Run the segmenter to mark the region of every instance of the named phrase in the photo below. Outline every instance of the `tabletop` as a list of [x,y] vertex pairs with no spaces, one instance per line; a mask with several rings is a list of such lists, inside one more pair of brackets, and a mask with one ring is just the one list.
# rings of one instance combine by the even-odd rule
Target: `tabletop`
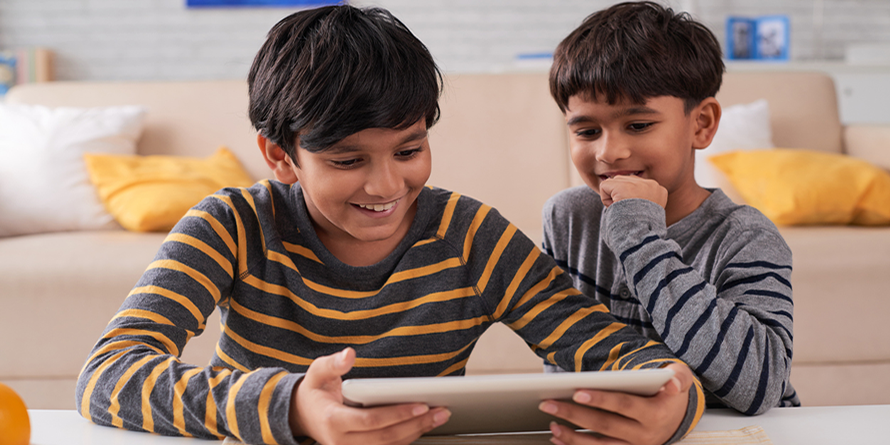
[[[730,410],[707,410],[694,432],[735,430],[751,426],[760,426],[774,445],[809,445],[854,443],[858,445],[890,444],[890,405],[863,405],[857,406],[775,408],[760,416],[748,417]],[[75,410],[29,410],[32,427],[31,445],[222,445],[223,441],[211,441],[134,432],[96,425],[84,419]],[[549,444],[549,434],[528,434],[524,435],[504,435],[444,437],[439,436],[423,438],[420,442],[426,445],[447,444]]]

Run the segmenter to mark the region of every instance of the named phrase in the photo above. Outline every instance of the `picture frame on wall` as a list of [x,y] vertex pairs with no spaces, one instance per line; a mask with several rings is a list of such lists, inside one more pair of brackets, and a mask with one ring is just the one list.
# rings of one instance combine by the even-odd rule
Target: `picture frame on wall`
[[186,8],[212,8],[235,7],[288,7],[293,6],[306,7],[332,5],[346,3],[341,0],[186,0]]
[[731,60],[762,60],[785,61],[789,60],[790,30],[788,15],[771,15],[753,18],[731,16],[727,18],[726,27],[726,57]]

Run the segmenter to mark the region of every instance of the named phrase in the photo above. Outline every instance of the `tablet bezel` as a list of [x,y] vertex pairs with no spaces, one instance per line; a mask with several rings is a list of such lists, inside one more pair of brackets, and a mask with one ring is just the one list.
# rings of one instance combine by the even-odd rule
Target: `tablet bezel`
[[425,403],[432,407],[447,406],[452,414],[448,422],[427,434],[431,435],[547,431],[552,420],[568,423],[539,411],[538,406],[542,400],[552,399],[569,401],[577,389],[595,389],[624,392],[644,396],[654,395],[675,374],[671,369],[656,369],[567,373],[511,374],[463,376],[391,378],[360,378],[347,380],[342,383],[342,394],[348,405],[366,407],[407,403]]

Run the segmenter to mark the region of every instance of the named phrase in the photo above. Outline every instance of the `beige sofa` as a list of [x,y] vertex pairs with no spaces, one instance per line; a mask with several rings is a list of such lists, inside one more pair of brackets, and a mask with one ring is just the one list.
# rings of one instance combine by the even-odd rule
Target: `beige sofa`
[[[21,393],[31,408],[73,408],[74,381],[90,348],[161,244],[164,234],[118,231],[49,233],[0,239],[0,379]],[[890,309],[890,228],[834,227],[795,227],[781,229],[794,253],[795,341],[792,379],[805,405],[890,403],[890,324],[885,319]],[[549,95],[545,73],[448,75],[439,123],[432,129],[433,173],[429,183],[462,192],[493,205],[536,241],[541,237],[540,211],[545,200],[558,191],[579,183],[568,156],[565,124]],[[140,154],[210,155],[221,144],[232,149],[255,179],[269,176],[246,116],[247,86],[241,81],[205,81],[197,82],[44,83],[16,87],[7,95],[7,102],[82,107],[129,104],[147,105],[147,123],[137,149]],[[719,98],[724,106],[767,98],[771,108],[773,139],[777,146],[845,152],[890,169],[890,128],[841,126],[832,79],[817,73],[728,73]],[[467,367],[470,373],[539,372],[542,364],[509,329],[499,325],[480,340]],[[212,353],[219,322],[211,321],[205,334],[193,340],[185,350],[183,360],[205,364]]]

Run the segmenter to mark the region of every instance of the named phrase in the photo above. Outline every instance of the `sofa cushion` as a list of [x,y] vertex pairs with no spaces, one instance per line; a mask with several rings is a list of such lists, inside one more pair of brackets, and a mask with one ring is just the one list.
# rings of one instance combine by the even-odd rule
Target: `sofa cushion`
[[190,208],[197,204],[205,197],[224,187],[249,187],[253,182],[236,157],[226,147],[220,147],[214,154],[206,158],[175,156],[147,156],[85,155],[86,164],[93,184],[107,209],[124,228],[134,231],[169,231],[186,213]]
[[137,106],[89,108],[50,108],[38,105],[0,105],[0,237],[59,231],[109,229],[119,228],[100,202],[88,177],[82,157],[85,152],[131,154],[136,151],[136,142],[141,133],[144,110]]
[[749,104],[736,104],[723,109],[718,129],[710,145],[704,149],[696,150],[695,155],[694,175],[698,185],[707,188],[721,188],[723,174],[709,162],[707,158],[726,152],[744,149],[761,149],[773,147],[768,100],[760,99]]
[[774,149],[770,150],[737,151],[708,158],[723,171],[748,204],[758,209],[778,225],[813,224],[837,224],[882,225],[890,224],[890,175],[885,171],[862,160],[844,155],[803,150]]

